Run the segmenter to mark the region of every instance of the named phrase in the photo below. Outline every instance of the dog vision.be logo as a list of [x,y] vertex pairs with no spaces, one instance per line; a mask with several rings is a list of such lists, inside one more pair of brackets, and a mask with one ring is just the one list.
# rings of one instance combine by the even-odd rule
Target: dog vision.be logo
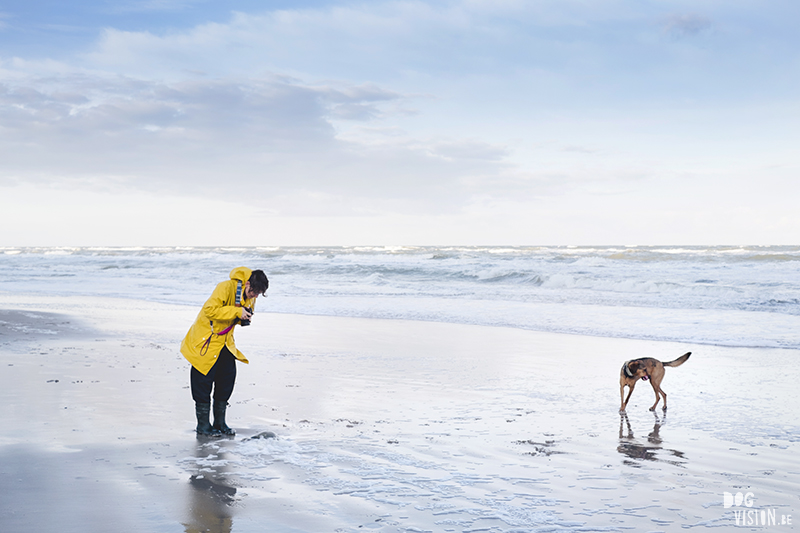
[[723,503],[725,510],[734,507],[741,508],[733,510],[736,526],[743,526],[792,525],[792,518],[790,514],[786,515],[782,514],[778,518],[777,509],[753,509],[755,495],[751,492],[744,493],[738,492],[734,494],[727,492],[723,492]]

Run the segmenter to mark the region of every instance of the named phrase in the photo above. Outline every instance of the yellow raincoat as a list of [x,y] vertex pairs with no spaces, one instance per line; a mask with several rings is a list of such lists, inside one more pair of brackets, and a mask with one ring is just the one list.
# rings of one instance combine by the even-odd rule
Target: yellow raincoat
[[[236,348],[233,335],[233,326],[237,318],[241,318],[242,312],[242,307],[254,308],[255,299],[246,299],[245,286],[253,270],[245,267],[237,267],[230,272],[230,280],[219,283],[210,297],[203,306],[195,321],[182,341],[180,351],[189,362],[205,376],[216,362],[218,356],[224,345],[240,362],[249,363],[246,357]],[[241,282],[242,289],[240,307],[235,306],[235,299],[238,282]],[[231,327],[226,334],[218,334]]]

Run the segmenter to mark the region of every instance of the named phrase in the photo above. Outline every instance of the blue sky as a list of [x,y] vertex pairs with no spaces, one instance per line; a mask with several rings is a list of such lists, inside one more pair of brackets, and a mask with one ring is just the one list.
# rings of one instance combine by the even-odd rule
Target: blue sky
[[797,244],[800,233],[798,162],[800,39],[794,27],[800,8],[790,1],[600,1],[296,2],[138,0],[126,2],[7,2],[0,6],[0,194],[3,198],[1,246],[39,245],[588,244]]

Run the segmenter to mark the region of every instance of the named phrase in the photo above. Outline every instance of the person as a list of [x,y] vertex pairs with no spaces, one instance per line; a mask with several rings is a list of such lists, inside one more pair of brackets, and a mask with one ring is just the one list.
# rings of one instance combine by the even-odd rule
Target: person
[[[182,342],[180,352],[191,364],[190,376],[191,390],[194,401],[197,420],[196,434],[203,436],[235,435],[235,431],[227,425],[225,419],[228,402],[233,390],[236,376],[236,360],[249,364],[246,357],[236,348],[233,333],[235,324],[249,325],[257,297],[265,294],[269,286],[268,277],[260,270],[252,270],[246,267],[236,267],[230,273],[230,279],[218,284],[210,297],[205,303]],[[209,421],[212,387],[213,391],[213,426]]]

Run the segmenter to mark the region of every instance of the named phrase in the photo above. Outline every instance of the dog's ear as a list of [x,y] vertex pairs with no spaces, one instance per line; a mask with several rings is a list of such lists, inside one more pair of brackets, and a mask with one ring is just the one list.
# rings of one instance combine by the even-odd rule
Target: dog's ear
[[629,363],[628,362],[628,367],[631,372],[631,373],[635,374],[640,368],[641,362],[639,361],[633,361]]

